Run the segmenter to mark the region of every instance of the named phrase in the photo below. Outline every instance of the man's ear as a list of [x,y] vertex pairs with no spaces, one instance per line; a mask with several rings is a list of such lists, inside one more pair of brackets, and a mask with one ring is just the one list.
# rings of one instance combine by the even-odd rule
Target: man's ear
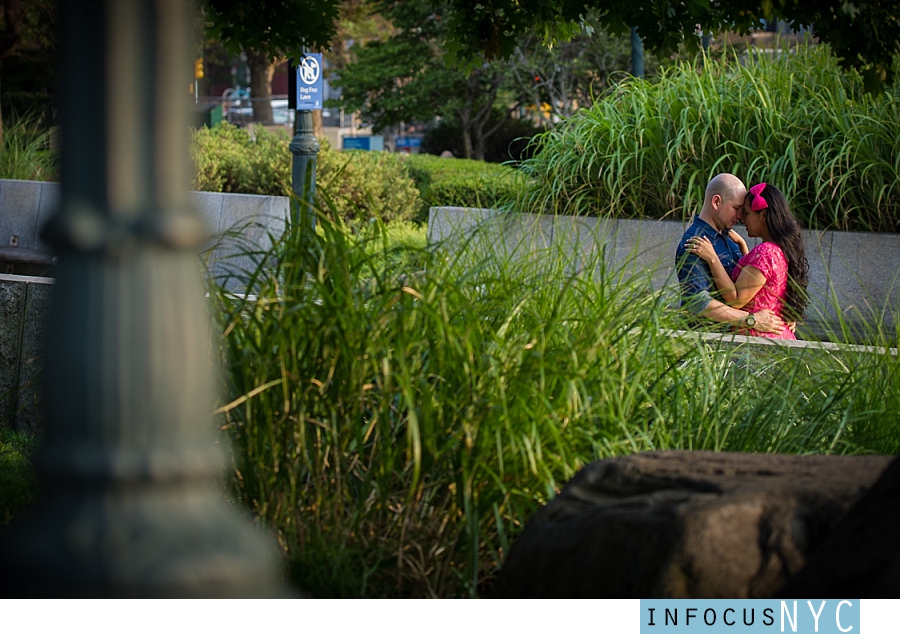
[[714,194],[711,199],[711,205],[713,209],[718,209],[718,208],[721,204],[722,199],[721,195],[715,194]]

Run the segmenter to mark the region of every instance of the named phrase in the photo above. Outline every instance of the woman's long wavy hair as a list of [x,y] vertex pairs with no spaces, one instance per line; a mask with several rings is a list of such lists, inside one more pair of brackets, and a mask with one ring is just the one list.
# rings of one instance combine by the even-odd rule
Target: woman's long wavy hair
[[[767,227],[772,241],[781,248],[788,261],[788,282],[785,297],[783,301],[783,316],[790,321],[798,321],[802,318],[808,303],[807,291],[809,272],[809,265],[806,256],[799,224],[791,212],[784,195],[778,188],[767,184],[759,195],[767,202],[768,206],[765,210]],[[756,196],[748,191],[746,201],[751,202]]]

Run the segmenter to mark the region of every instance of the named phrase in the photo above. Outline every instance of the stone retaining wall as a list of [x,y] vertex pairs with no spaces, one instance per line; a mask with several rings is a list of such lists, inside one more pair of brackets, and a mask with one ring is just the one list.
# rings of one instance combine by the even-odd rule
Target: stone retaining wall
[[[197,209],[208,225],[210,238],[202,250],[211,276],[219,278],[232,276],[238,271],[256,266],[252,257],[237,257],[242,245],[251,244],[264,251],[271,246],[269,234],[280,235],[289,212],[289,199],[285,197],[199,192],[192,192],[192,198]],[[0,179],[0,249],[22,249],[52,255],[52,250],[40,237],[41,230],[60,204],[60,183]],[[0,273],[13,274],[31,273],[8,264]],[[236,279],[229,285],[237,287]],[[50,269],[44,275],[53,275]],[[9,265],[14,270],[5,270]]]
[[[50,312],[52,278],[15,273],[32,273],[34,266],[26,267],[19,263],[25,258],[10,258],[4,262],[0,251],[0,322],[0,426],[28,429],[39,428],[41,416],[37,395],[45,318]],[[250,245],[264,253],[271,245],[270,235],[281,235],[289,209],[289,199],[282,197],[192,192],[194,204],[208,225],[210,238],[200,251],[206,272],[232,290],[241,291],[240,270],[254,270],[259,256],[245,254],[242,246]],[[19,253],[53,255],[51,249],[40,237],[40,231],[60,204],[60,184],[0,179],[0,248],[15,255]],[[52,276],[52,267],[43,266],[41,273]]]
[[43,343],[46,318],[50,311],[50,303],[53,280],[45,277],[32,277],[0,274],[0,425],[22,429],[35,429],[39,427],[41,418],[38,395],[38,385],[41,366],[40,359]]
[[[581,272],[587,262],[597,262],[597,253],[602,253],[607,265],[621,269],[627,277],[643,277],[653,289],[671,292],[673,305],[677,300],[677,279],[674,268],[674,253],[687,224],[676,221],[535,215],[453,207],[433,207],[429,214],[428,237],[430,243],[441,241],[452,245],[468,239],[476,254],[502,254],[519,258],[535,258],[548,250],[570,254],[573,268]],[[890,331],[900,324],[900,260],[900,235],[828,231],[804,231],[803,236],[810,268],[810,305],[806,315],[806,335],[820,337],[840,329],[841,320],[858,332],[879,324]],[[758,239],[747,239],[751,249]],[[746,237],[743,226],[736,229]]]

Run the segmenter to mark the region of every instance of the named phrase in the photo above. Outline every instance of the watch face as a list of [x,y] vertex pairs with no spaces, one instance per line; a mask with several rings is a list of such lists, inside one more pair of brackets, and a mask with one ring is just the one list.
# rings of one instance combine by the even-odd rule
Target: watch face
[[747,326],[752,328],[756,323],[756,319],[754,315],[750,313],[747,317],[746,322]]

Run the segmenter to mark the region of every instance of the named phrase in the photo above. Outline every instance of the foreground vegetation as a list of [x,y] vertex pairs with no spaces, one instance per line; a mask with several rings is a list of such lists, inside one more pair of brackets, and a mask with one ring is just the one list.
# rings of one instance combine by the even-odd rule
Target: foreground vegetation
[[6,526],[15,518],[22,514],[35,500],[38,485],[32,461],[37,444],[37,439],[34,434],[0,428],[0,529]]
[[[421,212],[424,192],[439,179],[400,173],[432,160],[333,153],[342,161],[322,165],[323,189],[374,180],[395,185],[348,199],[332,189],[314,236],[290,228],[245,280],[251,294],[243,298],[214,287],[225,372],[220,421],[234,451],[230,493],[276,532],[295,581],[316,596],[480,596],[489,592],[491,579],[528,517],[588,461],[645,450],[688,449],[798,453],[897,453],[900,448],[900,361],[885,351],[794,356],[781,349],[762,355],[669,336],[684,325],[666,297],[606,266],[601,255],[549,250],[529,260],[483,258],[465,242],[428,248],[408,220]],[[558,132],[561,145],[535,159],[533,175],[564,186],[530,202],[585,213],[626,212],[650,209],[661,216],[694,203],[709,170],[726,169],[713,158],[726,152],[734,171],[782,183],[789,162],[830,155],[834,185],[847,206],[846,227],[876,226],[876,212],[890,219],[895,203],[896,161],[856,161],[866,147],[878,155],[893,120],[874,108],[895,103],[895,96],[868,97],[872,115],[847,114],[848,128],[831,134],[846,154],[812,153],[785,103],[763,82],[740,84],[752,71],[722,68],[691,78],[699,89],[668,101],[637,81],[604,106],[613,114],[642,89],[680,118],[682,136],[674,139],[636,130],[646,110],[632,109],[610,124],[597,114],[586,113]],[[217,145],[202,176],[228,192],[229,182],[285,188],[268,170],[285,169],[284,147],[268,140],[222,128],[231,139]],[[31,437],[10,434],[0,437],[0,524],[22,511],[34,496]],[[736,140],[720,141],[709,130],[728,113],[752,106],[755,94],[773,107],[747,110],[757,117]],[[696,110],[691,104],[704,93],[726,96],[725,81],[742,87],[744,99],[720,102],[718,111]],[[808,76],[779,75],[812,117],[815,100],[802,89]],[[613,139],[612,125],[629,125],[631,146],[600,150],[597,139]],[[820,187],[819,178],[798,167],[793,200],[801,201],[804,187]],[[793,146],[765,145],[779,126],[795,131]],[[867,341],[897,347],[897,333],[874,330]],[[865,198],[877,179],[883,179],[881,199]],[[666,183],[684,188],[685,203],[673,199]],[[850,135],[872,124],[861,143]],[[573,136],[587,121],[594,127],[582,137]],[[491,236],[498,253],[504,250],[502,236]],[[857,163],[867,171],[843,176]],[[397,185],[406,177],[416,193]],[[842,228],[826,214],[820,222]]]
[[683,219],[699,209],[709,177],[725,170],[739,175],[747,182],[775,182],[785,193],[805,228],[897,232],[900,228],[900,153],[896,150],[900,131],[900,82],[882,95],[866,93],[859,74],[842,72],[827,46],[819,45],[772,57],[759,53],[741,63],[731,57],[702,60],[702,70],[695,64],[684,64],[663,70],[658,82],[633,81],[617,85],[612,95],[579,112],[566,123],[540,137],[540,150],[522,168],[536,185],[517,204],[519,209],[602,215]]
[[[214,287],[225,373],[219,422],[234,451],[229,493],[276,533],[294,582],[320,597],[484,596],[509,547],[531,514],[588,461],[641,451],[671,449],[797,453],[898,453],[900,441],[900,361],[888,351],[798,356],[778,347],[765,354],[672,337],[667,330],[684,327],[679,314],[666,308],[669,299],[605,267],[600,255],[579,264],[593,275],[575,272],[574,254],[547,250],[541,258],[481,259],[468,242],[426,248],[421,230],[403,223],[344,226],[322,215],[315,236],[290,229],[246,281],[254,294],[243,298]],[[5,431],[0,437],[0,528],[22,513],[35,497],[34,437]],[[872,332],[872,340],[896,347],[897,332]],[[487,237],[502,252],[503,238]]]
[[[485,594],[505,553],[529,516],[585,463],[603,457],[663,449],[805,453],[896,453],[900,447],[900,362],[888,352],[796,357],[781,350],[765,357],[669,336],[664,329],[683,327],[678,313],[666,309],[666,298],[605,268],[600,260],[583,263],[596,277],[575,273],[571,253],[549,252],[529,262],[481,260],[466,247],[425,249],[411,241],[401,246],[378,222],[351,230],[321,216],[318,236],[289,231],[271,254],[276,265],[261,267],[250,276],[252,300],[219,292],[224,366],[228,369],[223,421],[234,446],[234,494],[276,532],[296,582],[317,596],[468,596]],[[896,346],[896,332],[880,338]]]

